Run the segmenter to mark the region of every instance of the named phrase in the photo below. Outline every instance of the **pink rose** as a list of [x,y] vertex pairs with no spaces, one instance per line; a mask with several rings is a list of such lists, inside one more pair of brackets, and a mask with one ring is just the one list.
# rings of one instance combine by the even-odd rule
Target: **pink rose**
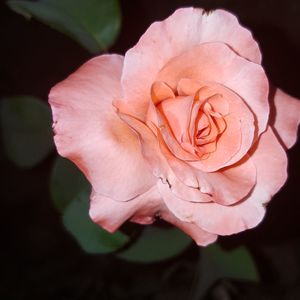
[[295,144],[300,115],[300,102],[278,89],[269,97],[269,84],[261,63],[261,55],[258,45],[249,31],[241,26],[234,15],[222,10],[207,13],[201,9],[186,8],[178,10],[166,20],[152,24],[136,45],[127,52],[125,57],[117,55],[103,55],[91,59],[65,80],[52,88],[49,99],[53,112],[55,141],[59,154],[73,161],[82,171],[94,187],[91,198],[90,217],[98,224],[112,233],[127,220],[142,224],[152,224],[157,216],[177,226],[191,236],[198,245],[206,245],[215,241],[218,235],[230,235],[256,226],[263,219],[266,205],[287,179],[287,159],[285,150]]

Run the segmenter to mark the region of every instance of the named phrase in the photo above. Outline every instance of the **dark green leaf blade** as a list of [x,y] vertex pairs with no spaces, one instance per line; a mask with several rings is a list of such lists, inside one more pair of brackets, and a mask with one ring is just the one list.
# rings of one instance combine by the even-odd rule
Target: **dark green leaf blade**
[[65,227],[73,236],[77,241],[83,250],[84,250],[88,253],[95,254],[100,254],[109,253],[117,250],[125,245],[128,241],[128,237],[119,231],[112,234],[104,230],[97,225],[92,222],[90,218],[88,213],[89,205],[89,197],[88,193],[82,193],[68,205],[65,209],[63,217],[63,223]]
[[89,196],[91,188],[89,183],[79,169],[70,161],[61,157],[57,157],[52,170],[50,184],[50,190],[53,202],[56,207],[63,215],[63,223],[66,228],[76,240],[83,250],[89,253],[98,254],[109,253],[117,250],[123,246],[128,240],[127,236],[118,231],[113,234],[108,233],[97,225],[93,223],[88,214],[89,204]]
[[256,282],[259,281],[259,275],[254,260],[246,247],[240,247],[231,251],[225,251],[218,244],[214,244],[200,250],[201,252],[195,287],[192,293],[192,300],[201,299],[207,291],[217,280],[226,278],[227,279],[233,279],[248,280]]
[[239,279],[257,281],[259,280],[258,272],[252,257],[248,250],[244,247],[240,247],[235,249],[231,251],[225,251],[220,248],[217,244],[210,246],[203,250],[203,259],[210,259],[217,269],[219,277],[228,278]]
[[27,18],[33,17],[51,27],[67,35],[76,41],[84,47],[90,52],[94,54],[107,50],[114,42],[120,30],[120,10],[118,0],[41,0],[36,2],[21,0],[11,0],[6,2],[11,9]]
[[57,209],[61,212],[80,194],[83,192],[90,193],[91,188],[89,183],[81,171],[70,161],[61,157],[57,157],[54,163],[51,174],[50,185],[50,191],[53,203]]
[[2,99],[0,112],[1,114],[1,128],[4,147],[4,150],[8,158],[20,167],[33,167],[44,159],[53,149],[53,142],[51,124],[52,122],[50,109],[47,104],[46,104],[39,99],[31,96],[16,96]]
[[129,248],[122,252],[117,256],[125,260],[143,263],[151,263],[160,261],[168,259],[173,257],[179,254],[184,250],[191,244],[192,240],[183,232],[176,228],[167,228],[169,229],[155,227],[153,226],[147,226],[144,230],[138,240]]

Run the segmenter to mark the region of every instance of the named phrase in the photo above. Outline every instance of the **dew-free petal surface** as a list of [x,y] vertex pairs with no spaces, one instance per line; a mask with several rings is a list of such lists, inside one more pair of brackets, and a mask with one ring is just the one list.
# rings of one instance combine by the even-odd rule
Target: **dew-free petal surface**
[[254,114],[258,134],[265,131],[269,115],[269,105],[268,96],[269,86],[267,78],[263,68],[259,65],[251,62],[239,56],[226,45],[222,43],[207,43],[191,48],[179,56],[172,58],[159,72],[155,80],[166,82],[171,88],[175,89],[182,78],[190,79],[201,82],[209,82],[213,85],[221,85],[237,94],[246,104]]
[[50,92],[49,99],[53,114],[54,138],[59,154],[72,160],[86,175],[96,192],[121,201],[125,201],[145,192],[156,183],[155,177],[149,172],[142,156],[139,141],[134,132],[118,117],[112,104],[113,99],[120,97],[121,92],[120,79],[123,63],[123,57],[116,55],[103,55],[90,60],[81,67],[65,80],[55,86]]
[[228,45],[236,52],[247,59],[256,63],[261,63],[261,54],[258,45],[249,31],[241,26],[235,16],[223,10],[217,10],[207,13],[203,10],[198,8],[181,8],[174,12],[170,17],[163,21],[153,23],[140,39],[138,43],[126,53],[122,78],[122,83],[124,90],[124,101],[130,103],[134,103],[136,116],[144,118],[147,108],[147,97],[149,94],[150,88],[158,72],[170,59],[179,55],[195,46],[209,42],[220,42]]
[[271,116],[272,122],[271,124],[280,138],[283,143],[287,148],[291,148],[295,143],[297,138],[297,134],[298,128],[300,121],[300,100],[297,99],[287,94],[280,89],[276,89],[274,97],[271,101],[274,101],[274,111],[271,111]]
[[182,221],[191,223],[196,225],[211,233],[222,235],[230,235],[256,226],[262,219],[265,213],[265,209],[263,205],[250,198],[240,203],[233,206],[225,206],[215,203],[197,203],[184,201],[177,198],[171,193],[167,185],[160,185],[160,190],[163,198],[167,206],[174,215]]
[[91,196],[91,200],[89,214],[93,221],[105,229],[110,232],[114,232],[126,221],[132,218],[134,222],[145,224],[150,224],[154,222],[156,213],[160,211],[165,206],[157,189],[155,186],[143,194],[129,201],[116,201],[108,197],[106,197],[94,191]]
[[287,156],[285,150],[282,146],[274,133],[273,129],[269,126],[266,132],[262,134],[258,143],[250,152],[252,162],[253,162],[256,167],[257,173],[257,184],[252,194],[252,197],[256,198],[258,202],[265,203],[270,201],[273,195],[275,195],[284,184],[288,176],[287,171],[287,163],[288,165]]
[[210,232],[221,235],[230,235],[248,229],[255,227],[262,220],[265,213],[265,205],[271,198],[282,186],[286,180],[287,172],[286,173],[287,162],[286,155],[284,150],[273,133],[271,127],[262,135],[255,149],[251,159],[257,170],[257,181],[255,186],[249,197],[234,205],[226,206],[215,203],[195,203],[183,201],[178,201],[179,199],[174,197],[167,185],[160,185],[161,193],[168,208],[182,221],[193,223]]
[[193,238],[194,241],[200,246],[206,246],[216,241],[218,237],[217,235],[209,233],[198,226],[197,225],[181,221],[177,218],[171,213],[169,212],[164,212],[166,213],[162,213],[161,217],[166,221],[172,224],[180,229]]

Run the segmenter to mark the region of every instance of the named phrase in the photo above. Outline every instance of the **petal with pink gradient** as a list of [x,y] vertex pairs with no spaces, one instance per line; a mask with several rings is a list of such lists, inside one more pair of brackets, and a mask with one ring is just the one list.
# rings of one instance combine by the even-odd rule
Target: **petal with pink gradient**
[[151,97],[154,104],[157,104],[163,100],[170,98],[175,98],[175,95],[172,89],[163,82],[154,82],[151,88]]
[[183,231],[188,235],[196,242],[198,246],[206,246],[216,241],[218,237],[217,235],[210,233],[197,226],[197,225],[181,221],[172,214],[169,212],[164,212],[166,213],[162,213],[161,217],[166,221],[172,224],[177,227]]
[[[171,167],[175,175],[175,179],[169,175],[168,179],[171,185],[171,192],[178,197],[186,201],[193,202],[214,202],[223,205],[232,205],[242,200],[247,196],[248,196],[255,186],[257,173],[256,169],[251,159],[246,160],[243,162],[217,172],[205,173],[194,169],[189,170],[190,166],[186,166],[184,162],[178,162],[175,166],[174,159],[170,158],[169,161]],[[199,185],[198,189],[194,187],[184,185],[181,181],[182,176],[185,172],[185,176],[196,177]]]
[[[231,205],[240,201],[247,196],[254,187],[256,183],[256,170],[255,166],[250,159],[245,159],[231,168],[225,168],[216,172],[207,173],[197,170],[186,163],[173,156],[161,140],[159,133],[158,137],[160,141],[160,147],[162,152],[166,158],[172,171],[169,171],[167,177],[171,193],[176,197],[189,202],[213,202],[225,205]],[[160,185],[165,183],[157,183]]]
[[176,97],[176,99],[168,99],[160,103],[157,107],[160,113],[164,116],[165,120],[169,125],[175,137],[179,143],[186,142],[190,142],[190,138],[188,134],[188,130],[190,121],[191,114],[193,103],[194,101],[192,97]]
[[161,153],[159,148],[159,144],[157,138],[147,125],[142,122],[134,117],[123,113],[120,110],[118,113],[121,119],[123,120],[135,131],[139,138],[141,145],[141,151],[144,159],[147,163],[149,168],[153,175],[164,180],[168,177],[168,166],[166,160]]
[[239,56],[227,46],[221,43],[207,43],[200,46],[194,47],[185,52],[181,55],[173,58],[160,70],[155,80],[166,82],[171,88],[175,89],[183,78],[197,81],[210,83],[214,85],[224,86],[228,90],[230,90],[243,100],[253,113],[255,117],[255,124],[257,128],[257,134],[261,133],[266,129],[269,113],[268,91],[269,87],[267,78],[263,68],[259,65],[251,62]]
[[231,206],[225,206],[215,203],[200,203],[188,202],[174,197],[167,185],[160,184],[160,191],[164,200],[166,205],[175,216],[182,221],[197,225],[207,231],[219,235],[230,235],[256,226],[262,219],[265,213],[265,208],[262,204],[250,198],[238,204]]
[[216,241],[217,237],[215,234],[211,234],[195,225],[187,223],[181,221],[171,214],[165,206],[157,189],[154,187],[144,194],[128,202],[120,202],[98,194],[93,192],[91,196],[91,201],[89,214],[92,220],[109,232],[114,232],[125,222],[130,219],[133,222],[146,225],[147,224],[152,224],[158,216],[182,230],[192,237],[198,245],[205,246]]
[[255,164],[257,171],[257,182],[251,194],[244,200],[232,206],[226,206],[215,203],[194,203],[183,201],[174,197],[167,185],[160,184],[159,186],[164,200],[167,206],[180,220],[198,225],[206,231],[221,235],[230,235],[248,229],[255,227],[262,219],[265,213],[265,205],[271,198],[282,186],[286,180],[287,172],[286,174],[287,161],[284,149],[280,145],[270,127],[266,132],[262,134],[260,139],[251,157],[252,162]]
[[202,130],[210,128],[208,120],[203,113],[197,125],[195,120],[199,114],[199,104],[202,102],[208,103],[210,107],[210,113],[214,120],[217,124],[221,133],[222,133],[214,144],[209,145],[212,149],[211,153],[202,160],[190,163],[195,167],[207,172],[211,172],[235,163],[245,156],[249,150],[257,136],[257,131],[253,114],[247,105],[238,95],[222,85],[210,82],[204,82],[184,78],[180,79],[177,87],[181,93],[187,95],[196,94],[199,99],[194,106],[190,123],[192,128],[191,133],[192,137],[195,133],[195,128]]
[[125,222],[130,219],[138,223],[147,224],[153,223],[157,214],[165,206],[155,185],[154,187],[136,198],[129,201],[116,201],[93,191],[91,197],[90,208],[89,213],[92,220],[109,232],[114,232]]
[[134,132],[117,115],[112,105],[112,100],[121,96],[120,78],[123,64],[123,57],[115,55],[103,55],[90,60],[81,67],[65,80],[55,86],[50,92],[49,99],[53,114],[54,138],[59,154],[72,160],[83,172],[89,180],[96,192],[121,201],[125,201],[145,192],[156,183],[155,177],[149,172],[142,156],[139,141]]
[[287,172],[287,168],[288,162],[286,153],[284,149],[278,140],[272,128],[269,126],[267,130],[261,137],[258,144],[253,148],[249,154],[251,157],[251,159],[255,165],[257,170],[257,184],[252,196],[256,198],[263,203],[270,201],[273,196],[279,191],[286,181],[288,176]]
[[275,131],[278,135],[283,143],[287,148],[291,148],[295,143],[297,138],[297,134],[298,128],[300,121],[300,100],[293,97],[285,93],[281,89],[276,89],[274,97],[271,101],[273,101],[275,106],[271,112],[271,124]]
[[249,31],[241,26],[235,16],[223,10],[217,10],[207,13],[203,9],[187,8],[177,9],[173,15],[163,21],[153,23],[144,34],[136,45],[125,54],[124,69],[122,75],[122,85],[124,89],[125,102],[132,103],[136,109],[136,116],[143,119],[147,110],[147,97],[149,93],[151,85],[154,81],[156,75],[161,68],[172,58],[181,54],[195,46],[209,42],[220,42],[229,45],[235,52],[249,60],[259,64],[261,61],[261,54],[258,45]]

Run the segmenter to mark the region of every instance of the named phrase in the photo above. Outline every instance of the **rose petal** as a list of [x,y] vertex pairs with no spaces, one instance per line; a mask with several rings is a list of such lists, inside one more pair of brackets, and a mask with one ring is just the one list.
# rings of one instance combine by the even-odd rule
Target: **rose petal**
[[132,116],[123,113],[119,111],[118,113],[121,119],[125,121],[137,134],[139,138],[141,145],[141,151],[144,159],[147,163],[154,176],[161,179],[166,180],[168,176],[168,170],[169,168],[167,164],[166,160],[161,153],[159,147],[159,142],[154,134],[147,125]]
[[164,220],[172,224],[180,229],[193,238],[194,241],[200,246],[206,246],[216,241],[218,237],[217,235],[209,233],[196,225],[190,223],[184,222],[181,221],[172,214],[169,212],[163,212],[161,216]]
[[[188,201],[191,202],[212,202],[213,200],[211,196],[205,193],[201,192],[199,187],[194,187],[185,185],[185,184],[178,179],[176,175],[170,172],[168,177],[168,181],[171,192],[177,197],[182,200]],[[181,166],[182,171],[186,171],[185,170],[184,166],[181,165]],[[191,174],[187,174],[185,175],[193,177],[192,176]],[[163,182],[161,183],[157,183],[160,184],[164,184]]]
[[89,213],[92,220],[109,232],[114,232],[125,222],[130,219],[133,222],[145,225],[148,224],[152,224],[158,216],[182,230],[192,237],[198,245],[205,246],[216,241],[217,236],[209,233],[195,225],[183,222],[178,219],[168,211],[156,187],[155,187],[144,194],[128,202],[123,202],[117,201],[93,192],[91,196],[91,201]]
[[160,185],[160,192],[167,206],[174,215],[182,221],[197,225],[198,226],[209,232],[220,235],[230,235],[256,226],[262,219],[265,213],[265,207],[250,197],[249,199],[233,206],[225,206],[215,203],[197,203],[184,201],[175,197],[174,196],[166,185]]
[[166,119],[167,123],[170,125],[172,132],[179,143],[186,142],[190,142],[188,131],[193,103],[194,101],[192,97],[176,97],[176,99],[169,99],[161,102],[158,109],[163,115]]
[[202,189],[200,185],[200,190],[206,191],[211,195],[214,202],[224,205],[231,205],[235,203],[240,201],[248,195],[255,185],[256,181],[257,171],[255,166],[251,160],[245,156],[245,158],[238,163],[229,167],[223,169],[216,172],[207,173],[203,172],[198,172],[198,178],[199,182],[202,182],[203,187]]
[[[241,200],[248,195],[253,188],[256,182],[256,168],[250,159],[243,161],[231,168],[227,168],[220,170],[217,172],[207,173],[199,171],[182,161],[173,156],[162,141],[162,137],[158,134],[158,138],[160,142],[160,147],[163,154],[165,156],[172,171],[169,171],[167,175],[167,181],[174,196],[189,202],[211,202],[213,201],[225,205],[231,205]],[[166,181],[162,183],[158,183],[158,185],[166,183]]]
[[272,196],[276,194],[286,181],[287,177],[287,156],[285,151],[278,140],[271,127],[269,126],[266,132],[264,132],[261,136],[258,144],[251,150],[250,154],[252,162],[255,164],[257,171],[257,184],[253,192],[252,196],[262,203],[265,203],[271,200]]
[[[167,178],[172,185],[175,185],[177,181],[176,177],[183,183],[188,187],[192,187],[193,189],[194,190],[199,188],[199,184],[197,176],[194,173],[194,169],[192,168],[183,161],[177,158],[172,154],[167,146],[164,141],[162,136],[158,129],[157,132],[157,137],[158,139],[161,152],[163,154],[167,161],[168,165],[171,169],[173,171],[168,170]],[[180,185],[177,190],[184,192],[184,186]],[[173,176],[173,172],[174,174],[176,176]],[[177,172],[177,174],[174,173]]]
[[222,85],[229,90],[233,91],[237,95],[244,100],[246,104],[254,113],[256,120],[257,136],[265,130],[269,115],[268,89],[269,89],[267,78],[262,67],[239,56],[226,45],[221,43],[208,43],[192,48],[181,55],[173,58],[160,70],[155,80],[166,82],[171,88],[175,89],[182,78],[189,78],[201,82]]
[[280,138],[283,143],[287,148],[291,148],[295,144],[297,137],[297,132],[300,121],[300,100],[288,95],[281,90],[277,88],[275,94],[271,102],[274,102],[274,107],[271,113],[271,124]]
[[166,83],[162,82],[154,82],[151,88],[151,97],[154,104],[156,105],[163,100],[170,98],[175,98],[175,95],[173,91]]
[[256,147],[251,154],[251,160],[256,165],[257,173],[257,182],[251,194],[244,200],[232,206],[225,206],[214,203],[195,203],[184,201],[174,197],[167,185],[161,183],[159,186],[162,195],[167,206],[180,220],[197,225],[209,232],[221,235],[230,235],[256,226],[262,219],[265,213],[265,203],[269,201],[274,194],[279,190],[284,183],[287,175],[286,171],[287,161],[285,151],[279,143],[270,127],[261,137]]
[[[215,171],[221,168],[234,164],[244,157],[251,147],[254,139],[255,134],[257,134],[254,122],[254,118],[252,113],[242,99],[236,94],[222,85],[209,82],[203,82],[190,79],[181,79],[179,82],[180,90],[185,93],[199,93],[200,103],[195,103],[191,119],[191,131],[193,136],[195,120],[201,101],[207,101],[213,108],[216,113],[212,111],[211,114],[216,116],[216,122],[220,113],[223,116],[217,124],[223,133],[219,138],[216,145],[212,144],[213,147],[216,146],[216,150],[204,159],[195,162],[191,162],[191,165],[203,171],[210,172]],[[206,128],[209,124],[208,118],[203,115],[198,122],[198,130]],[[204,139],[202,143],[199,139],[198,143],[201,144],[207,140]],[[224,127],[226,123],[226,128]]]
[[180,143],[176,140],[168,123],[165,119],[163,122],[162,116],[158,115],[159,125],[158,129],[162,136],[164,141],[174,156],[178,157],[180,159],[189,161],[193,161],[198,160],[198,157],[193,153],[186,151],[185,148],[181,147]]
[[126,202],[116,201],[93,191],[91,196],[91,200],[89,213],[92,220],[109,232],[113,232],[119,228],[124,222],[131,218],[136,222],[144,224],[150,224],[154,222],[156,214],[165,206],[157,189],[155,186],[153,188],[138,197]]
[[189,8],[177,9],[173,15],[161,22],[156,22],[152,24],[141,38],[135,47],[131,48],[125,55],[124,68],[122,76],[122,83],[124,90],[124,101],[134,103],[136,116],[143,119],[147,110],[147,99],[150,90],[151,84],[155,81],[155,77],[159,70],[172,58],[181,54],[194,46],[209,42],[221,42],[227,44],[240,55],[256,63],[261,63],[261,56],[259,48],[249,31],[241,26],[235,16],[223,10],[217,10],[207,13],[201,9]]
[[[177,196],[187,201],[194,202],[213,202],[225,205],[232,205],[242,200],[249,194],[256,184],[256,169],[253,163],[249,159],[230,168],[226,168],[217,172],[207,173],[195,170],[191,170],[191,177],[196,177],[199,185],[199,190],[198,192],[195,188],[179,186],[180,193],[174,192]],[[181,165],[175,166],[174,162],[170,164],[174,173],[179,178],[183,177],[179,173],[187,172],[187,169],[182,166],[183,161]],[[174,191],[178,190],[177,183],[173,181],[174,187]],[[192,195],[192,193],[196,195],[197,191],[199,199]]]
[[198,161],[194,161],[188,162],[191,166],[205,172],[213,172],[218,170],[231,164],[230,162],[233,161],[234,156],[240,151],[242,143],[242,135],[240,126],[241,126],[240,118],[234,115],[229,115],[225,117],[226,126],[226,130],[223,134],[218,140],[216,145],[217,149],[206,158]]
[[95,191],[113,199],[125,201],[143,193],[156,183],[155,177],[149,172],[142,156],[139,141],[134,133],[124,122],[120,120],[112,106],[112,100],[120,96],[120,77],[122,69],[123,57],[115,55],[103,55],[90,60],[65,80],[55,86],[50,92],[49,99],[53,113],[55,140],[58,151],[61,155],[70,159],[81,169],[90,181]]

